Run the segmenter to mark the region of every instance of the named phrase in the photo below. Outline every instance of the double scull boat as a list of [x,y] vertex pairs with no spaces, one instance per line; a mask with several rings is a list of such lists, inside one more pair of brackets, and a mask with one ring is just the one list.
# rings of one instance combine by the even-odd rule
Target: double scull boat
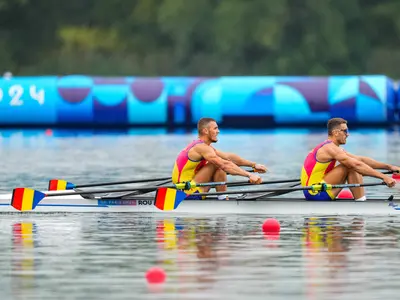
[[[260,197],[254,197],[254,194],[245,194],[238,198],[227,200],[218,200],[210,197],[205,200],[185,200],[175,209],[171,211],[163,211],[154,206],[154,196],[137,195],[127,196],[121,196],[116,193],[96,196],[95,195],[81,194],[47,197],[43,198],[33,210],[21,212],[11,206],[11,200],[12,194],[4,194],[0,195],[0,213],[62,213],[71,212],[82,213],[86,212],[147,213],[178,214],[247,214],[267,215],[271,216],[280,214],[291,215],[389,215],[400,214],[400,201],[397,203],[393,197],[378,199],[369,199],[363,202],[357,202],[353,200],[319,201],[307,201],[301,198],[289,198],[287,195],[275,197],[267,197],[260,195]],[[49,194],[53,193],[45,191],[44,193]]]

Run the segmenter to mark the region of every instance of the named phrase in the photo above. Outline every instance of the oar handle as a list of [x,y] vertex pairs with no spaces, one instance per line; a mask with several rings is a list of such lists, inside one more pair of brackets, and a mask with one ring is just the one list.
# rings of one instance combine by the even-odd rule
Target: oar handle
[[389,170],[390,171],[385,171],[381,173],[384,174],[395,174],[393,173],[399,174],[400,172],[399,171],[395,171]]

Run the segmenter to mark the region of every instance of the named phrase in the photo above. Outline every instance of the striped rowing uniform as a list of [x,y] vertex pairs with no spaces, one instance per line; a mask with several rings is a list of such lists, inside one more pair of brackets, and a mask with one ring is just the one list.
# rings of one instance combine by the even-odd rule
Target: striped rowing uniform
[[[321,162],[317,160],[317,151],[327,144],[333,142],[329,140],[325,140],[325,141],[317,145],[307,156],[304,162],[301,173],[301,186],[310,186],[313,184],[323,183],[325,174],[329,173],[335,166],[336,162],[334,159],[326,162]],[[304,190],[303,192],[306,199],[309,200],[332,200],[336,197],[333,195],[331,190],[325,191],[318,191]]]
[[[200,161],[195,161],[190,159],[188,154],[190,150],[195,146],[199,144],[204,143],[204,141],[198,139],[193,141],[188,145],[179,153],[174,165],[172,173],[172,182],[175,184],[184,182],[188,182],[192,181],[195,175],[203,166],[207,164],[207,162],[203,157]],[[193,188],[189,190],[184,190],[188,194],[192,194],[198,192],[202,192],[201,188]],[[199,196],[190,196],[192,197],[187,197],[187,199],[204,199]]]

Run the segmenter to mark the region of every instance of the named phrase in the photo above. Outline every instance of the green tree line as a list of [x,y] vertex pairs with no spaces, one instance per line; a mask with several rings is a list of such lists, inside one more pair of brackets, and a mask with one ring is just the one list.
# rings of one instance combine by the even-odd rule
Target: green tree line
[[15,75],[54,75],[77,74],[116,76],[206,76],[239,75],[325,75],[383,74],[400,79],[400,1],[396,0],[83,0],[0,0],[0,60],[1,72],[9,70]]

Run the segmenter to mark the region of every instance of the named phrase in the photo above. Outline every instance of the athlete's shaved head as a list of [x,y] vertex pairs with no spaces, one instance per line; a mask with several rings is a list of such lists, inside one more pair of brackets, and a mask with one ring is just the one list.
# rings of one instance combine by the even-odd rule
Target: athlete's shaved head
[[328,121],[327,123],[328,135],[332,135],[334,129],[340,129],[342,123],[343,124],[347,124],[347,121],[345,119],[341,118],[333,118],[329,120]]
[[198,134],[201,135],[203,134],[203,129],[209,128],[208,127],[211,122],[215,122],[216,123],[215,119],[211,118],[201,118],[198,122],[197,127],[198,130]]

